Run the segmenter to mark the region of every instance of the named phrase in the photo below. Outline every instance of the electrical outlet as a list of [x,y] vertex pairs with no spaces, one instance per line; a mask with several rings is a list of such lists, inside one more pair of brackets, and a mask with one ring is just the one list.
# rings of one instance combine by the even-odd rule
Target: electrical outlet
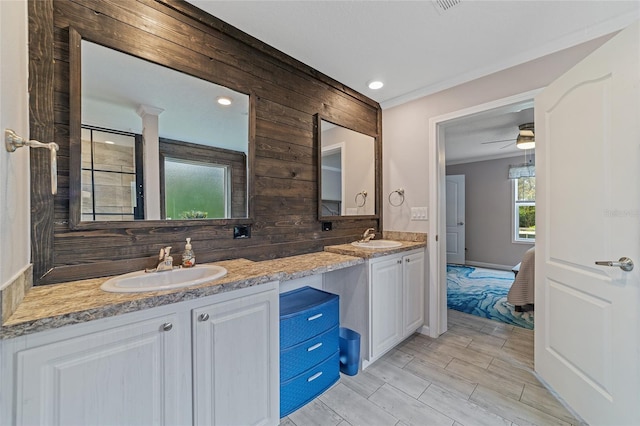
[[428,207],[412,207],[411,210],[411,220],[418,221],[424,221],[428,220]]
[[235,227],[234,225],[233,238],[236,239],[243,239],[250,238],[251,236],[251,226],[249,225],[236,225]]

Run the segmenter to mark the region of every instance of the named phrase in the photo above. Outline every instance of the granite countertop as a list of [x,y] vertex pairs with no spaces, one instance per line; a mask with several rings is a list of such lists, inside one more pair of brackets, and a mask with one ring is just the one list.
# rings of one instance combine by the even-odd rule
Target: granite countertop
[[345,268],[364,263],[363,257],[326,251],[260,262],[255,262],[245,259],[237,259],[214,263],[228,269],[227,275],[215,281],[185,288],[152,292],[130,293],[111,293],[102,291],[99,286],[110,277],[69,282],[61,284],[41,286],[31,288],[15,311],[0,327],[0,340],[92,320],[203,297],[223,292],[262,284],[273,281],[283,281]]
[[371,249],[358,247],[351,244],[345,244],[330,246],[325,246],[324,250],[328,252],[358,257],[366,259],[379,257],[402,252],[414,249],[426,247],[426,241],[397,241],[402,244],[401,246],[392,248]]

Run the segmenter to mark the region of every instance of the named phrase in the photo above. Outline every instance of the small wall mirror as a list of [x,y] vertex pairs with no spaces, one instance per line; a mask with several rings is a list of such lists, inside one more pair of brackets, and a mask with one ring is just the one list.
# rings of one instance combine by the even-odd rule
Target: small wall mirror
[[344,216],[372,216],[377,214],[376,207],[376,141],[374,137],[360,133],[318,117],[319,162],[319,218],[334,218]]
[[81,130],[79,147],[72,146],[72,167],[81,169],[69,171],[80,177],[78,182],[71,181],[71,224],[102,222],[248,218],[249,96],[213,83],[83,39],[80,43],[81,84],[80,91]]

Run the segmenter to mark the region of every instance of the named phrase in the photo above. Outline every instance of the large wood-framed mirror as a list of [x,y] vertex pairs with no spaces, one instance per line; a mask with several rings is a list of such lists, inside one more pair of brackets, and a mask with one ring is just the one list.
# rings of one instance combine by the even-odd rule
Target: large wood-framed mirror
[[381,155],[377,137],[356,131],[340,124],[317,113],[316,120],[318,147],[318,215],[320,220],[330,220],[349,219],[366,217],[379,218],[380,189],[381,183],[380,158]]
[[[377,216],[346,216],[329,232],[322,232],[317,215],[317,145],[314,116],[319,112],[336,123],[377,138],[376,144],[381,145],[381,110],[378,103],[216,18],[183,1],[55,0],[29,0],[29,76],[30,138],[58,143],[58,195],[51,196],[49,154],[31,150],[31,239],[34,285],[42,285],[126,273],[154,266],[160,247],[173,246],[172,254],[179,255],[186,238],[191,238],[200,263],[240,258],[258,261],[319,251],[325,246],[351,241],[369,227],[379,227],[382,210],[377,207]],[[209,219],[173,219],[82,221],[80,205],[82,199],[80,142],[81,138],[81,45],[82,39],[249,95],[249,140],[247,160],[248,218]],[[251,225],[251,239],[236,239],[236,228]],[[201,216],[209,207],[193,207],[192,217]],[[168,140],[190,143],[186,138],[169,136]],[[168,148],[157,155],[172,158]],[[147,205],[147,192],[139,205]],[[191,159],[178,157],[183,165]],[[187,151],[179,148],[177,154],[182,155]],[[73,28],[79,32],[72,40]]]
[[216,84],[204,78],[188,74],[111,48],[107,39],[90,40],[70,27],[70,177],[69,224],[72,229],[103,229],[112,227],[181,226],[208,223],[247,223],[250,219],[252,135],[251,122],[252,104],[250,95]]

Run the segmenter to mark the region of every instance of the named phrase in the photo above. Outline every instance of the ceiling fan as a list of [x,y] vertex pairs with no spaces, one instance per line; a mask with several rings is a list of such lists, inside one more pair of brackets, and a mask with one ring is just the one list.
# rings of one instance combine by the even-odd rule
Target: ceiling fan
[[534,123],[526,123],[519,126],[519,132],[516,138],[507,139],[491,141],[483,142],[480,144],[488,144],[510,142],[502,146],[498,149],[504,149],[514,144],[515,143],[516,147],[522,149],[531,149],[535,147]]

